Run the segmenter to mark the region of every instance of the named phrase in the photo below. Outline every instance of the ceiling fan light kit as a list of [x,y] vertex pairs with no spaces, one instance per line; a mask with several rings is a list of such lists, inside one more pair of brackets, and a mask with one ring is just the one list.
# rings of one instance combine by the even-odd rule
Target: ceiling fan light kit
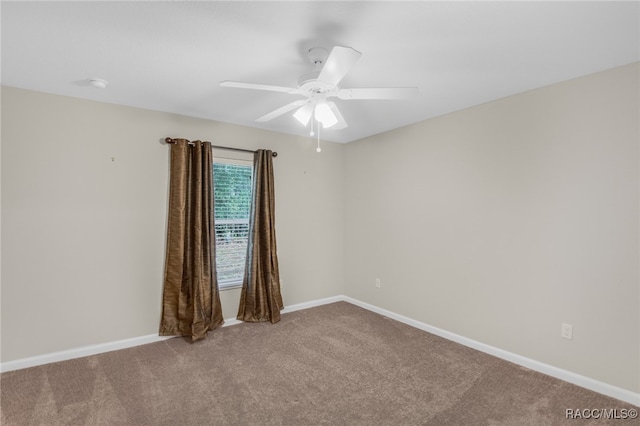
[[[418,95],[418,87],[362,88],[353,88],[341,89],[338,85],[345,76],[360,58],[362,54],[351,47],[335,46],[330,53],[322,47],[310,48],[307,55],[316,68],[315,72],[305,74],[299,79],[297,88],[231,81],[221,81],[220,86],[227,87],[281,92],[296,95],[301,95],[307,98],[292,102],[258,118],[258,122],[270,121],[295,109],[293,117],[306,127],[312,117],[325,128],[339,130],[348,127],[347,123],[335,103],[326,99],[335,97],[341,100],[370,100],[405,99]],[[313,123],[311,133],[313,137]]]

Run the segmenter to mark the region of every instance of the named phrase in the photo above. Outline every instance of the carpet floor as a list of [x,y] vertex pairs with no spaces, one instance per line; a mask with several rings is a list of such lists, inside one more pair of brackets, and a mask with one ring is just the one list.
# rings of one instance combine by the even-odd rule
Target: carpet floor
[[0,376],[2,425],[391,425],[515,425],[611,425],[639,424],[637,419],[567,419],[567,409],[614,409],[616,418],[637,407],[527,369],[425,332],[345,302],[339,302],[283,315],[280,323],[241,324],[216,330],[205,340],[194,344],[180,338],[92,356],[5,373]]

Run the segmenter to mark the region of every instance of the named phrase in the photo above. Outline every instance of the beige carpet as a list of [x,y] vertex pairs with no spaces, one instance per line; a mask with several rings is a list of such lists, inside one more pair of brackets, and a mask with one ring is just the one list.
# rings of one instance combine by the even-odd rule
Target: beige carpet
[[394,425],[566,425],[638,424],[636,420],[566,420],[566,409],[636,409],[630,405],[512,364],[454,343],[344,302],[340,302],[283,315],[279,324],[242,324],[217,330],[204,341],[193,344],[179,338],[119,351],[1,374],[1,425]]

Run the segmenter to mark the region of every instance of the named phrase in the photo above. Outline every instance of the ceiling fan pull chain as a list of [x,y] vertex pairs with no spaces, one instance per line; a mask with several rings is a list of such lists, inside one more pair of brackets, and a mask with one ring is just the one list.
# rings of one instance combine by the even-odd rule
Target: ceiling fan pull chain
[[316,121],[317,123],[317,145],[316,152],[320,153],[321,152],[320,143],[320,123]]

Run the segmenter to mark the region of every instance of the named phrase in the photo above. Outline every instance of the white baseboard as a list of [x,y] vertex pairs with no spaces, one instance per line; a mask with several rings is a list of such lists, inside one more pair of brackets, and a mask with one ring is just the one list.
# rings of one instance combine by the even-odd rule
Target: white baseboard
[[[333,303],[340,301],[345,301],[345,296],[334,296],[326,298],[314,300],[309,302],[305,302],[284,307],[280,314],[284,314],[306,309],[323,305]],[[235,325],[243,323],[243,321],[234,318],[232,319],[225,319],[224,327]]]
[[[100,344],[92,345],[46,354],[6,362],[0,363],[0,372],[7,372],[57,362],[84,357],[137,346],[162,341],[173,338],[175,336],[161,336],[154,334]],[[306,302],[289,306],[282,310],[282,314],[287,313],[344,300],[342,296],[333,297]],[[236,319],[225,319],[223,327],[232,326],[243,322]]]
[[86,346],[52,353],[0,363],[0,372],[6,372],[16,370],[57,362],[118,350],[166,340],[172,338],[172,336],[160,336],[155,334],[100,344]]
[[341,301],[347,301],[347,297],[341,295],[310,301],[288,306],[280,312],[284,314],[301,310]]
[[[344,301],[398,321],[408,325],[513,363],[530,369],[637,406],[640,406],[640,394],[624,389],[544,363],[491,346],[412,319],[344,295],[331,297],[292,305],[282,310],[284,314],[340,301]],[[47,354],[6,362],[0,364],[0,372],[5,372],[107,352],[166,340],[173,337],[153,335],[139,337],[101,344],[93,345]],[[231,326],[243,322],[235,319],[228,319],[223,326]]]
[[621,388],[544,363],[516,354],[470,339],[412,319],[360,301],[343,295],[342,300],[363,308],[449,340],[522,366],[547,375],[579,386],[640,407],[640,394]]

